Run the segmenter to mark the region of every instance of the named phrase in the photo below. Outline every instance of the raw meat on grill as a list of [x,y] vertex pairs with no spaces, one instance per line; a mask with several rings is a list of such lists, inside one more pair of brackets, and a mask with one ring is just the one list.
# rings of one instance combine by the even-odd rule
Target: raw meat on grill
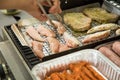
[[66,50],[72,49],[65,44],[60,43],[59,50],[59,52],[68,51]]
[[94,20],[100,23],[105,23],[112,22],[116,22],[119,16],[113,13],[110,13],[105,10],[105,9],[97,7],[93,7],[95,8],[87,8],[83,10],[83,13],[89,17],[93,20]]
[[85,31],[91,28],[90,24],[91,24],[92,21],[91,18],[90,18],[86,16],[82,13],[66,13],[64,16],[64,22],[70,26],[74,31]]
[[35,40],[40,41],[44,41],[44,40],[40,35],[36,29],[35,31],[35,28],[31,26],[29,26],[28,28],[27,26],[26,33],[28,33],[29,36]]
[[51,30],[47,28],[43,25],[39,24],[37,28],[37,31],[42,35],[49,37],[56,37],[56,34]]
[[80,42],[73,36],[67,32],[64,32],[63,36],[65,41],[66,41],[66,45],[70,47],[70,48],[74,48],[78,46],[79,46]]
[[55,38],[51,37],[47,37],[47,39],[50,45],[50,48],[53,54],[60,52],[59,51],[60,42]]
[[[55,26],[54,26],[57,30],[60,35],[62,35],[66,30],[63,24],[57,21],[53,20],[51,21],[53,22]],[[46,23],[50,25],[51,25],[51,24],[48,20]]]
[[32,45],[33,51],[37,57],[38,56],[41,60],[44,56],[43,49],[43,44],[40,42],[36,41],[32,41]]

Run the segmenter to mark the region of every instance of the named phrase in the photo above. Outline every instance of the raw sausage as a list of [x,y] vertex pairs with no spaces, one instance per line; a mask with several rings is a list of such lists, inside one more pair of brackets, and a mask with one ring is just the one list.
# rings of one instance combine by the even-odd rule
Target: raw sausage
[[117,42],[114,42],[112,48],[114,51],[115,52],[120,56],[120,42],[119,41],[115,41]]
[[120,57],[117,56],[113,51],[106,47],[102,47],[100,48],[99,49],[100,53],[101,52],[112,61],[117,65],[120,67]]

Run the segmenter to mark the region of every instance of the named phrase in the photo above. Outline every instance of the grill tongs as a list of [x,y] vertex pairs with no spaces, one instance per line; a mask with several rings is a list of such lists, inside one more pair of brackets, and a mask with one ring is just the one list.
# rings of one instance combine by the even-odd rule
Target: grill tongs
[[[49,21],[51,25],[55,26],[55,25],[52,21],[52,20],[48,15],[42,4],[41,5],[40,0],[37,0],[37,3],[39,7],[42,11],[44,15],[48,18],[48,22]],[[54,15],[59,21],[61,18],[59,14],[54,14]],[[46,0],[50,7],[52,6],[52,4],[50,0]]]

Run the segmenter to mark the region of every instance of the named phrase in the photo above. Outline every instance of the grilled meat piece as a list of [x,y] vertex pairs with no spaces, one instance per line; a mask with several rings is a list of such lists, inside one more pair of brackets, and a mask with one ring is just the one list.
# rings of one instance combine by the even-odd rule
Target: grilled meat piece
[[96,26],[88,30],[87,33],[94,33],[99,31],[110,30],[115,30],[119,28],[120,28],[120,25],[119,25],[112,23],[107,23],[109,24],[104,24]]
[[83,10],[83,13],[89,17],[93,20],[94,20],[100,23],[105,23],[112,22],[116,22],[116,20],[117,20],[119,16],[113,13],[109,13],[104,9],[97,7],[93,8],[87,8]]
[[87,35],[82,41],[83,43],[87,43],[95,41],[106,38],[110,35],[110,30],[108,30],[106,31],[98,32],[93,34]]
[[71,28],[75,31],[85,31],[89,29],[90,29],[90,25],[92,21],[91,18],[87,17],[82,13],[66,13],[64,16],[64,22],[69,25],[70,25]]

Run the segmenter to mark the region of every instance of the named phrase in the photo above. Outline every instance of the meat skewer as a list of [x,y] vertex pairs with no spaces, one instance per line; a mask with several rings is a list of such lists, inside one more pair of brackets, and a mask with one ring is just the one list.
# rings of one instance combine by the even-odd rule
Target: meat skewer
[[29,36],[35,40],[40,41],[42,41],[43,43],[44,40],[40,35],[35,29],[34,27],[30,26],[26,29],[26,34],[27,32]]
[[46,28],[42,25],[37,25],[40,27],[37,27],[37,31],[42,35],[49,37],[55,37],[57,35],[51,30]]

